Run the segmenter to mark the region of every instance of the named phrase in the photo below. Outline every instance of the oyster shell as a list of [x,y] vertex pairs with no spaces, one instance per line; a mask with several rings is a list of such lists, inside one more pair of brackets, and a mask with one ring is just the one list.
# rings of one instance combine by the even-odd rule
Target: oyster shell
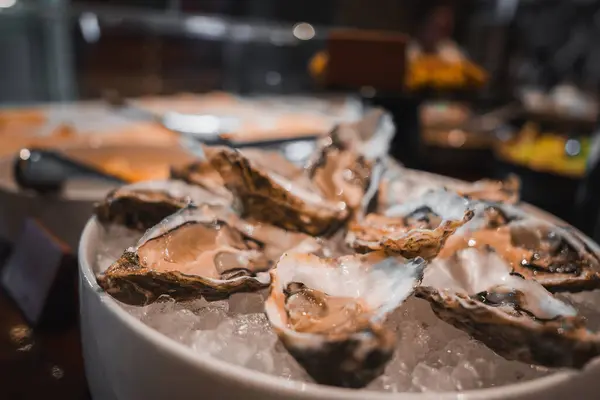
[[271,272],[272,282],[270,294],[265,304],[265,310],[268,318],[285,347],[318,383],[348,387],[363,387],[382,372],[386,363],[392,356],[395,340],[394,334],[382,326],[386,316],[397,307],[411,294],[421,278],[425,262],[421,259],[408,261],[399,257],[390,257],[380,252],[336,258],[321,258],[316,255],[291,252],[283,256]]
[[429,300],[433,310],[441,319],[467,332],[505,358],[552,367],[581,367],[592,358],[600,354],[600,336],[587,330],[582,318],[576,316],[576,310],[554,297],[538,283],[511,272],[510,266],[497,254],[491,250],[469,248],[458,252],[450,258],[434,260],[427,268],[422,285],[416,289],[416,296]]
[[326,198],[333,201],[343,201],[351,210],[360,215],[372,206],[376,206],[372,200],[376,200],[380,182],[384,173],[385,165],[381,159],[369,161],[362,155],[338,140],[332,135],[322,140],[318,149],[314,156],[310,159],[305,167],[308,177]]
[[365,193],[370,183],[372,164],[360,155],[337,145],[330,137],[328,142],[316,153],[316,157],[310,160],[306,168],[309,177],[314,184],[327,199],[341,201],[345,202],[350,208],[354,210],[358,209],[361,204]]
[[143,231],[155,225],[168,216],[192,203],[199,205],[206,204],[215,207],[227,208],[230,203],[224,198],[218,197],[202,188],[189,185],[179,181],[146,181],[121,187],[110,192],[103,201],[96,204],[94,212],[101,223],[113,223],[125,226],[132,229]]
[[284,253],[290,249],[300,245],[303,241],[314,241],[316,244],[316,239],[303,233],[297,232],[291,232],[273,225],[256,221],[249,219],[243,219],[231,214],[227,221],[246,237],[260,244],[262,250],[267,259],[276,262]]
[[490,180],[486,179],[475,182],[465,187],[457,188],[457,193],[469,199],[490,202],[494,202],[510,204],[514,204],[519,202],[520,180],[516,175],[511,174],[503,181]]
[[207,160],[200,160],[189,164],[178,167],[171,168],[171,178],[183,181],[191,185],[195,185],[209,191],[222,198],[231,199],[231,194],[226,189],[223,181],[219,173],[212,166]]
[[147,231],[136,247],[126,250],[122,256],[102,274],[98,275],[98,283],[107,292],[124,303],[135,305],[144,305],[153,302],[161,295],[166,294],[177,300],[186,300],[202,296],[208,300],[223,299],[236,292],[258,290],[269,285],[270,279],[267,271],[271,265],[254,244],[245,240],[241,233],[209,212],[191,206],[169,217],[155,227]]
[[288,230],[302,232],[315,236],[331,233],[338,229],[348,216],[348,208],[344,202],[334,202],[326,199],[310,181],[301,179],[290,180],[267,168],[262,167],[248,159],[240,151],[227,148],[212,148],[207,151],[210,161],[220,173],[228,189],[232,191],[240,201],[242,206],[242,216],[251,218],[255,220],[275,225]]
[[361,155],[367,160],[372,161],[378,159],[384,158],[389,152],[390,145],[395,133],[395,127],[391,115],[381,108],[374,108],[366,113],[362,119],[354,122],[340,123],[333,129],[329,136],[336,143],[348,150]]
[[473,217],[474,213],[469,207],[469,203],[463,198],[451,192],[444,190],[440,190],[426,193],[421,199],[389,209],[386,215],[370,214],[362,221],[351,223],[346,238],[348,245],[360,252],[383,250],[394,252],[408,258],[419,256],[428,259],[434,258],[440,251],[446,241],[457,229],[465,224]]
[[446,245],[439,255],[442,259],[449,257],[458,250],[470,247],[479,248],[492,248],[511,266],[512,270],[526,278],[535,280],[552,292],[565,291],[576,291],[600,288],[600,258],[573,229],[556,226],[535,218],[512,216],[497,207],[487,207],[485,221],[477,230],[458,233],[448,239]]

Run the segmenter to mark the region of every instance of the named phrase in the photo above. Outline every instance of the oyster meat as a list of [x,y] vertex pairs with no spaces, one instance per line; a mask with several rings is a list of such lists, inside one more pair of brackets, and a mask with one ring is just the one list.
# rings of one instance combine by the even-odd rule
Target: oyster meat
[[299,245],[305,241],[317,242],[318,240],[304,233],[288,231],[270,224],[264,223],[250,219],[242,219],[233,214],[228,218],[228,222],[245,236],[259,244],[265,256],[271,261],[276,262],[286,251]]
[[223,299],[236,292],[257,290],[268,286],[270,282],[268,271],[270,264],[254,243],[245,240],[241,233],[210,212],[193,207],[188,207],[167,218],[155,227],[147,231],[136,247],[126,250],[122,256],[102,274],[98,276],[98,284],[115,298],[125,303],[135,305],[144,305],[153,302],[161,295],[168,295],[177,300],[185,300],[201,297],[211,300]]
[[490,207],[485,210],[486,220],[483,226],[476,230],[456,234],[449,239],[439,256],[445,259],[458,250],[471,247],[476,248],[492,248],[509,264],[513,271],[528,279],[534,279],[552,292],[565,291],[576,291],[600,288],[600,260],[598,256],[574,230],[553,225],[544,221],[529,217],[510,217],[498,207]]
[[95,213],[99,221],[103,223],[112,223],[126,226],[131,229],[143,231],[155,225],[168,216],[192,203],[198,205],[205,204],[217,208],[229,208],[229,201],[199,187],[192,186],[180,181],[170,181],[147,181],[124,186],[110,192],[103,201],[95,205]]
[[302,232],[315,236],[331,233],[338,229],[348,217],[348,208],[344,202],[338,202],[327,200],[314,184],[307,179],[288,179],[269,168],[265,168],[253,162],[237,150],[226,148],[213,148],[206,152],[211,162],[220,173],[228,189],[232,191],[242,205],[242,216],[281,227],[291,231]]
[[416,289],[416,295],[429,301],[433,310],[441,319],[467,332],[505,358],[552,367],[583,367],[587,361],[600,354],[600,336],[586,329],[582,318],[578,317],[575,309],[554,297],[538,283],[511,272],[511,268],[505,260],[492,250],[468,248],[459,251],[449,258],[438,258],[428,266],[421,286]]
[[446,241],[457,229],[469,221],[475,215],[465,199],[445,189],[426,193],[423,197],[412,202],[389,209],[386,215],[370,214],[362,221],[351,223],[346,238],[348,245],[360,252],[383,250],[394,252],[411,259],[418,256],[428,259],[432,259],[438,254]]
[[425,262],[422,258],[408,261],[400,257],[390,257],[380,251],[362,255],[353,255],[336,258],[322,258],[314,254],[304,254],[290,251],[280,259],[276,267],[271,271],[272,283],[270,294],[265,304],[265,310],[268,318],[285,347],[318,383],[348,387],[362,387],[381,374],[394,349],[395,336],[383,326],[386,316],[401,304],[412,292],[421,279]]

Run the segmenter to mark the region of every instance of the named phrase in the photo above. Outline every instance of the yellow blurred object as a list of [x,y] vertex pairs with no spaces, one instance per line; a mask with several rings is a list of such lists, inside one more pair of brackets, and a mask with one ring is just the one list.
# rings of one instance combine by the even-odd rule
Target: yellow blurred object
[[146,164],[142,166],[138,165],[134,165],[127,159],[123,157],[113,157],[101,163],[100,169],[109,174],[121,178],[128,182],[136,182],[148,180],[152,180],[167,179],[169,176],[169,165],[163,162],[152,164]]
[[[590,149],[590,141],[588,137],[581,137],[576,139],[570,138],[551,132],[540,132],[539,127],[533,123],[526,123],[516,138],[499,144],[495,148],[496,155],[504,161],[524,166],[536,171],[556,174],[576,178],[582,177],[585,173],[586,165]],[[573,140],[574,145],[580,147],[574,155],[569,155],[566,150],[567,140]]]
[[470,87],[475,88],[483,86],[487,80],[487,74],[482,69],[471,62],[465,59],[458,61],[449,61],[444,59],[437,55],[427,54],[422,53],[417,55],[409,62],[409,66],[406,77],[406,85],[409,90],[416,90],[429,87],[441,90],[458,89]]
[[38,126],[46,123],[47,119],[45,114],[41,111],[37,109],[8,109],[4,110],[0,110],[0,126],[3,127],[6,125],[13,124]]
[[314,55],[311,59],[309,63],[309,72],[313,78],[317,80],[321,80],[325,73],[329,60],[329,54],[325,51],[320,51]]

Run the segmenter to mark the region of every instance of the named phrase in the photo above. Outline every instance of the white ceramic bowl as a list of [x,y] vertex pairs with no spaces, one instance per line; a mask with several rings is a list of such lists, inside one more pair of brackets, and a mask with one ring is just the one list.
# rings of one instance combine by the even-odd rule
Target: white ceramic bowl
[[99,241],[100,228],[95,219],[91,219],[84,229],[79,248],[81,327],[83,349],[87,379],[94,399],[106,400],[223,399],[334,399],[363,400],[420,399],[424,400],[441,399],[473,400],[478,399],[562,399],[584,399],[597,398],[600,391],[600,360],[596,360],[582,371],[559,373],[536,380],[495,388],[457,393],[395,394],[361,391],[294,382],[257,372],[197,353],[161,334],[130,315],[111,297],[97,285],[94,272],[96,252]]

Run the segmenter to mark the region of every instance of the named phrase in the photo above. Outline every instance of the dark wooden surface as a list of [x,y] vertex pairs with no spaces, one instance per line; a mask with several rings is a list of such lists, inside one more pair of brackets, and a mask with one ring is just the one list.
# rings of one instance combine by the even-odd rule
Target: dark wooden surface
[[31,329],[12,300],[4,291],[0,289],[0,369],[2,376],[1,381],[0,398],[9,400],[34,399],[49,399],[78,400],[91,399],[85,378],[80,341],[79,325],[76,321],[60,329],[45,328]]

